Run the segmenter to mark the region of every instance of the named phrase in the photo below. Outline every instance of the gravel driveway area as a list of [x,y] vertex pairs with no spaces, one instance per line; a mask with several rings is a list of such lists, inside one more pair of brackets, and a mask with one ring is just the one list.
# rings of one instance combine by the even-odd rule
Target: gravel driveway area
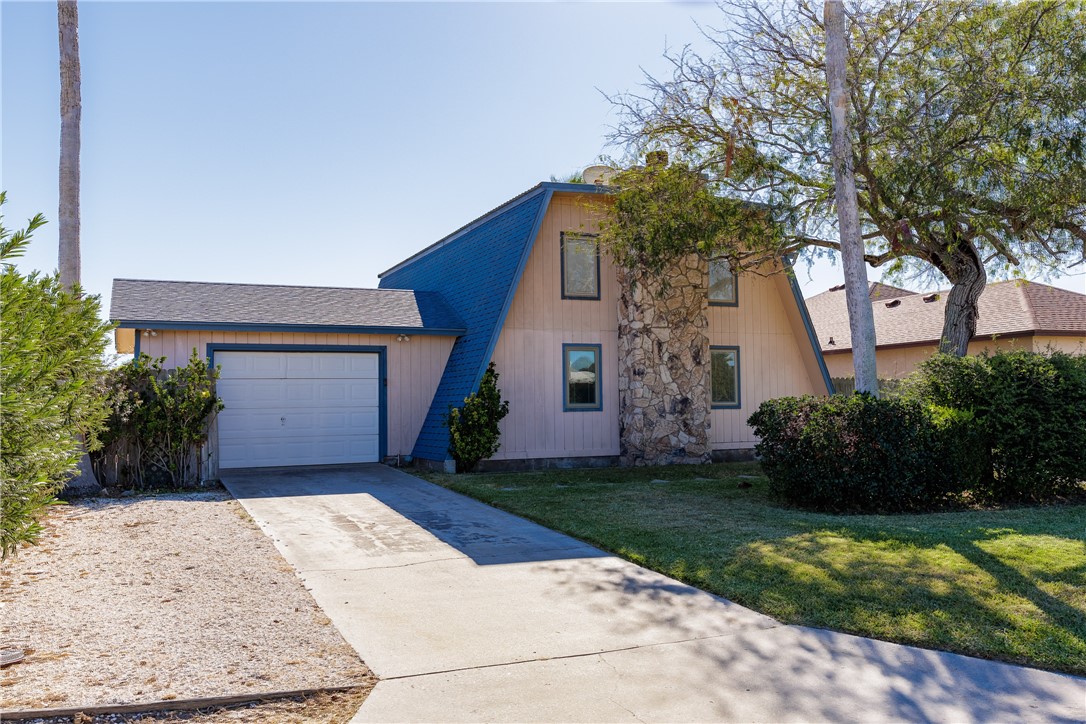
[[92,499],[54,508],[39,546],[24,548],[0,565],[0,648],[19,647],[27,652],[24,661],[4,668],[0,680],[0,709],[8,711],[82,707],[242,695],[343,686],[373,687],[374,677],[316,604],[274,546],[235,501],[222,491],[123,499]]

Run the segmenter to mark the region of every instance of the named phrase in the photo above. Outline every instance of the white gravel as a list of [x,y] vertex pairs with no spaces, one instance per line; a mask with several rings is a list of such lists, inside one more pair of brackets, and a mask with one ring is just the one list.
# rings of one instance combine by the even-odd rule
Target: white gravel
[[23,549],[0,565],[0,648],[19,647],[28,653],[23,662],[5,667],[0,677],[0,709],[7,711],[108,705],[370,684],[373,676],[315,603],[289,566],[239,505],[224,493],[215,492],[126,499],[95,499],[53,509],[40,545]]

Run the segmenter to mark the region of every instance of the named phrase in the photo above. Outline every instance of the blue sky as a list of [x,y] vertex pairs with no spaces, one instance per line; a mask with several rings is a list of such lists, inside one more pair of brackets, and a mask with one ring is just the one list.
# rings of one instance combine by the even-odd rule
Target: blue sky
[[[374,287],[381,271],[541,180],[579,170],[606,152],[605,133],[616,117],[601,93],[636,88],[644,69],[663,73],[662,50],[700,41],[695,23],[720,24],[719,10],[705,3],[475,3],[97,2],[80,2],[80,35],[83,81],[82,198],[83,283],[107,301],[113,277]],[[2,53],[2,186],[9,194],[4,223],[12,229],[40,210],[52,222],[40,231],[22,267],[55,270],[59,130],[56,3],[4,1],[0,6]],[[799,277],[808,296],[840,282],[840,267],[818,266],[811,281],[802,269]],[[1056,282],[1063,287],[1086,292],[1082,274]]]

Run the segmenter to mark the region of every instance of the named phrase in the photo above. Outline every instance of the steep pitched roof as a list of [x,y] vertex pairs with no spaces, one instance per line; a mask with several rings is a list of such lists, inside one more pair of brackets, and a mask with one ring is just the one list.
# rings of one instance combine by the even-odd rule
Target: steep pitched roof
[[262,328],[318,330],[325,329],[457,335],[465,331],[465,323],[437,292],[219,283],[122,279],[114,279],[110,315],[124,327],[205,329]]
[[[1086,334],[1086,295],[1035,282],[1006,281],[988,284],[978,300],[979,319],[975,339],[1032,334]],[[909,293],[905,295],[873,299],[873,312],[878,346],[918,344],[937,344],[941,337],[948,291],[942,291],[932,294]],[[851,339],[844,292],[837,286],[806,301],[818,335],[819,343],[823,352],[851,350]]]
[[600,191],[591,186],[543,183],[512,199],[380,275],[380,288],[406,288],[440,292],[465,322],[469,330],[454,345],[413,451],[413,457],[430,460],[448,460],[448,432],[442,421],[449,407],[462,404],[464,398],[477,389],[489,362],[552,193],[564,190],[591,193]]

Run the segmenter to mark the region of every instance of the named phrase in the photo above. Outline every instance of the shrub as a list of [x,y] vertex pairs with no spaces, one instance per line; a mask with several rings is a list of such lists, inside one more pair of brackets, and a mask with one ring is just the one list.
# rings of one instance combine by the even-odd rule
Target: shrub
[[755,447],[770,482],[771,491],[783,501],[809,509],[846,512],[894,512],[934,508],[955,498],[975,481],[984,464],[975,457],[976,434],[973,416],[959,411],[929,408],[915,401],[894,399],[882,400],[866,395],[825,397],[781,398],[764,402],[748,421],[761,440]]
[[990,456],[992,472],[976,490],[978,497],[1001,502],[1037,502],[1072,492],[1086,477],[1086,358],[1052,350],[1044,353],[1013,350],[962,358],[940,355],[924,363],[913,380],[908,395],[915,399],[973,413],[983,434],[982,445]]
[[498,450],[500,442],[500,421],[508,414],[509,402],[501,400],[501,393],[497,385],[499,376],[492,361],[485,372],[478,391],[465,398],[462,408],[451,407],[445,419],[450,435],[449,451],[456,463],[458,472],[471,472],[479,461],[490,457]]
[[210,367],[194,349],[187,366],[170,371],[162,370],[163,358],[154,358],[144,355],[112,371],[108,381],[112,411],[103,438],[105,447],[94,459],[99,475],[135,489],[169,486],[176,488],[189,487],[199,482],[201,451],[207,440],[210,422],[224,404],[213,392],[219,369]]
[[79,289],[65,290],[56,275],[20,274],[10,261],[22,255],[35,229],[45,222],[40,215],[31,220],[25,230],[10,232],[4,228],[0,214],[0,411],[3,425],[0,437],[0,558],[13,553],[20,544],[36,542],[41,532],[40,521],[82,456],[81,436],[92,450],[106,415],[105,399],[94,383],[105,368],[104,357],[110,325],[99,320],[99,297],[83,295]]

